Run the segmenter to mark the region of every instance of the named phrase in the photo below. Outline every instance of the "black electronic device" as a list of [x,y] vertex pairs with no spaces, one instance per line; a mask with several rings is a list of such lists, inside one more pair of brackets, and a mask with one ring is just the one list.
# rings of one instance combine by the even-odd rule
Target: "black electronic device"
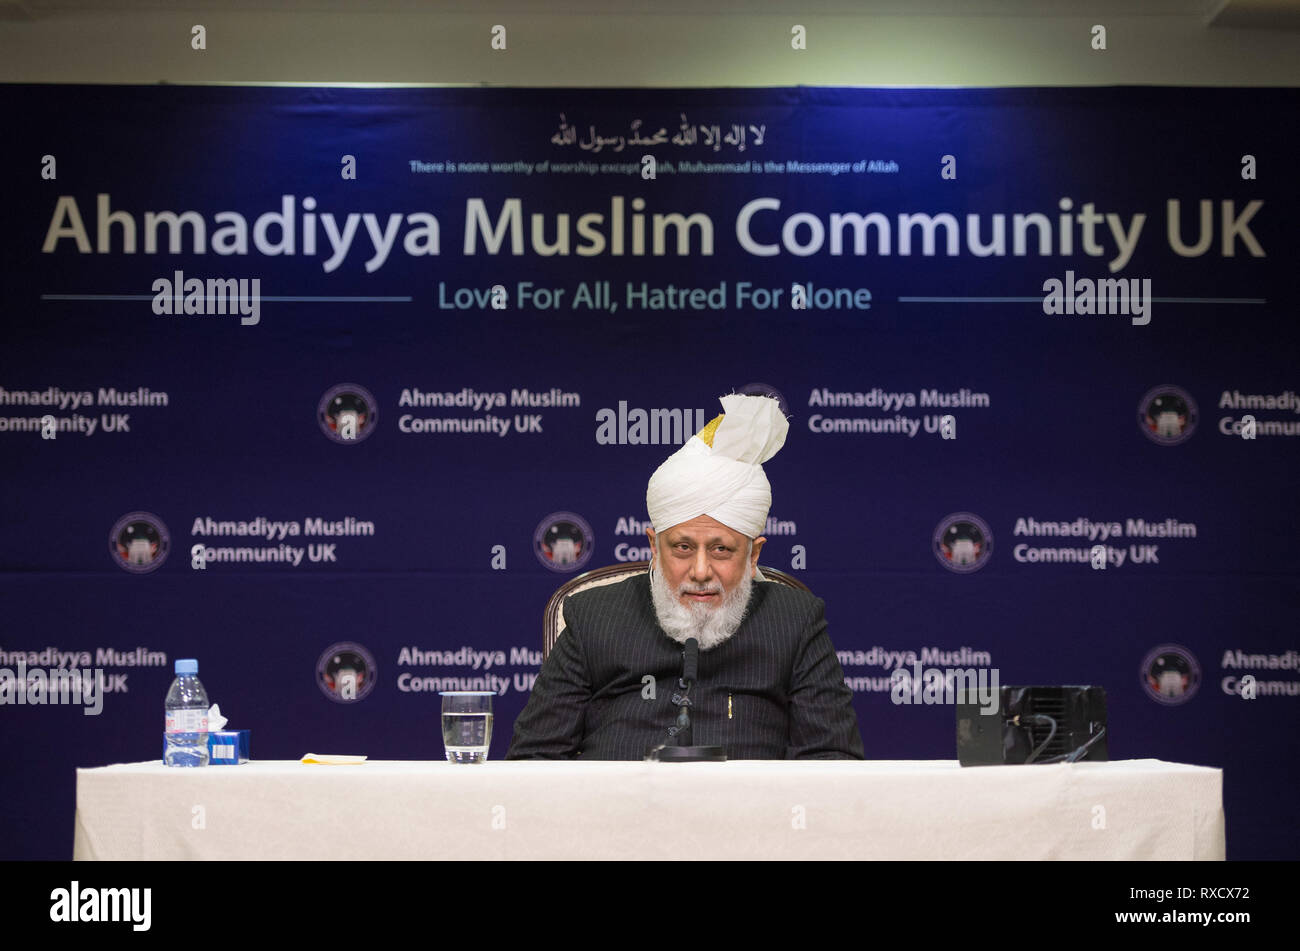
[[1068,686],[1002,686],[999,691],[997,711],[987,711],[977,702],[959,702],[956,707],[958,760],[963,766],[1092,761],[1107,761],[1107,719],[1104,687]]

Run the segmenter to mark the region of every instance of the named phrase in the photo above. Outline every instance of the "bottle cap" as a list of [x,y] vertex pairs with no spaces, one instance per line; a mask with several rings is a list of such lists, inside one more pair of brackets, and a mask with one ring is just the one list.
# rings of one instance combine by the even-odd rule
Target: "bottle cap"
[[177,659],[174,664],[174,671],[176,675],[183,675],[196,674],[198,671],[198,661],[195,659]]

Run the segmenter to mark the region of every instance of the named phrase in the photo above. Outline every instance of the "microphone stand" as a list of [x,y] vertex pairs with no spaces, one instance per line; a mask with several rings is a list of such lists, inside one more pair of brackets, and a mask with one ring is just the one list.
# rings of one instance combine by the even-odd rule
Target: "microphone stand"
[[693,730],[689,711],[692,705],[689,694],[697,675],[698,663],[698,640],[690,637],[685,643],[683,653],[683,672],[678,681],[678,692],[674,692],[670,701],[679,708],[675,724],[668,729],[669,742],[652,748],[644,758],[648,761],[671,762],[726,762],[725,749],[720,746],[693,746]]

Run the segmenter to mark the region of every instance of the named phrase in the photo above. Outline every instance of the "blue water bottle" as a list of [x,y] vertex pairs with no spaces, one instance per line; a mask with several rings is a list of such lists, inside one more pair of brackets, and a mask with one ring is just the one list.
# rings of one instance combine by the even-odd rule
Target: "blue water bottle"
[[196,659],[177,659],[174,664],[175,678],[167,694],[165,705],[165,728],[164,761],[167,766],[206,766],[209,760],[208,739],[208,712],[210,705],[205,689],[197,677],[198,663]]

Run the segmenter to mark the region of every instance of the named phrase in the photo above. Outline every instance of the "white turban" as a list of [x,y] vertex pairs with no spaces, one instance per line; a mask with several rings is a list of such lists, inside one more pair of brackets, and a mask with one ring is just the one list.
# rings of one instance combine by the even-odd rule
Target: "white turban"
[[719,398],[726,413],[716,418],[664,462],[651,477],[647,491],[647,510],[656,533],[705,514],[731,529],[752,538],[763,535],[771,502],[771,489],[761,464],[776,454],[784,444],[789,426],[775,398],[734,394]]

